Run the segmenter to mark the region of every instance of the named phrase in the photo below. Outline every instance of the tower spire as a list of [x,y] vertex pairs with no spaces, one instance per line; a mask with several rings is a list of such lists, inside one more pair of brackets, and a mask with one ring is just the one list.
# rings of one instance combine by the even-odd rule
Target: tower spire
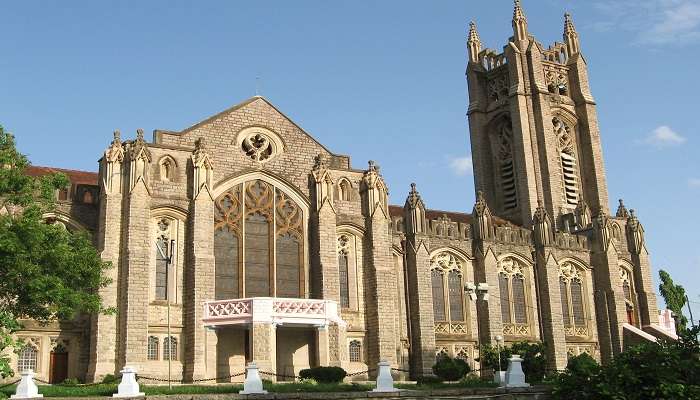
[[514,0],[514,9],[512,25],[513,25],[514,35],[516,40],[523,40],[527,38],[527,21],[523,10],[521,4],[520,0]]
[[480,39],[475,22],[471,21],[469,24],[469,31],[467,45],[468,45],[470,60],[472,62],[479,62],[479,54],[481,51],[481,43]]
[[576,54],[580,51],[578,34],[576,31],[571,15],[567,12],[564,16],[564,35],[563,33],[564,42],[566,43],[569,56]]

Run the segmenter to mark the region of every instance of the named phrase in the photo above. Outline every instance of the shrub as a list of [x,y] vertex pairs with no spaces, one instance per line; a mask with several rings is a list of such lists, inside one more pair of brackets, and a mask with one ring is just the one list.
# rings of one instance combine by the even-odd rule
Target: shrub
[[671,400],[700,399],[700,344],[697,337],[700,327],[681,333],[678,341],[654,343],[650,342],[628,348],[604,366],[600,367],[591,362],[590,357],[580,356],[570,362],[565,373],[559,375],[555,381],[553,393],[555,399],[570,399],[574,400],[595,399],[607,400],[614,399],[636,400],[657,399]]
[[117,383],[120,381],[112,374],[108,374],[103,377],[102,382],[104,384],[110,384]]
[[80,384],[80,381],[76,378],[66,378],[61,384],[65,386],[76,386]]
[[446,381],[457,381],[464,377],[471,370],[468,364],[463,359],[455,359],[448,357],[441,357],[432,368],[434,374]]
[[[546,369],[546,357],[544,344],[540,342],[532,343],[522,341],[514,343],[510,346],[500,348],[501,370],[507,370],[508,360],[513,354],[519,355],[523,360],[522,367],[528,383],[538,383],[542,381],[545,375]],[[498,369],[498,351],[497,347],[487,344],[481,346],[481,357],[476,359],[481,363],[482,368]]]
[[305,379],[313,379],[319,383],[338,383],[343,381],[347,374],[345,370],[339,367],[315,367],[307,369],[301,370],[299,374],[300,378]]
[[443,383],[443,379],[437,376],[429,375],[424,375],[426,376],[421,376],[417,378],[417,385],[426,386],[430,386],[439,384]]

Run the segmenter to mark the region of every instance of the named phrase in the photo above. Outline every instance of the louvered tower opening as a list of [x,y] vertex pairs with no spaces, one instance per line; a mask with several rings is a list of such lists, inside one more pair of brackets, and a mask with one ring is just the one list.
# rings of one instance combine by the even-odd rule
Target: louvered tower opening
[[567,204],[575,207],[578,203],[579,199],[577,178],[576,171],[576,159],[571,155],[563,151],[560,155],[564,184],[564,192],[565,200]]

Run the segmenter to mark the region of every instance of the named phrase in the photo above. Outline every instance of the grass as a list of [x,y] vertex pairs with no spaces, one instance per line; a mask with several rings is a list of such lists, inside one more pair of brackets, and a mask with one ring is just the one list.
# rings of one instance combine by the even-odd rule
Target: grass
[[[316,393],[323,392],[360,392],[372,390],[375,386],[371,384],[343,383],[339,384],[328,384],[304,382],[276,383],[265,382],[264,387],[268,392],[285,393],[310,392]],[[170,389],[164,385],[141,385],[141,390],[147,395],[190,394],[214,394],[237,393],[244,388],[239,384],[221,384],[217,385],[175,385]],[[46,397],[77,397],[100,396],[110,396],[117,391],[117,384],[100,384],[98,385],[79,385],[73,386],[39,385],[39,392]],[[417,390],[428,390],[446,388],[457,388],[498,387],[493,382],[485,381],[475,378],[470,378],[459,382],[449,383],[439,383],[427,385],[421,385],[406,383],[399,383],[395,386],[400,389]],[[0,398],[8,397],[15,393],[15,384],[4,388],[0,389]]]

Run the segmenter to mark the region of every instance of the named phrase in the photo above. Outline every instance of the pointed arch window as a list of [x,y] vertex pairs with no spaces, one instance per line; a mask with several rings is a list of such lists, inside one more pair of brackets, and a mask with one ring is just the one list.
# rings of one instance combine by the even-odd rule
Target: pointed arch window
[[588,336],[587,319],[586,315],[583,284],[584,280],[585,272],[570,262],[564,262],[559,269],[559,277],[561,301],[563,324],[564,322],[565,333],[570,336]]
[[349,201],[350,199],[351,186],[347,179],[343,179],[340,181],[339,188],[339,194],[340,200],[345,201]]
[[530,330],[529,306],[527,298],[528,294],[529,280],[526,273],[526,267],[518,260],[512,257],[507,257],[498,262],[499,284],[499,293],[504,335],[517,336],[528,336],[531,334]]
[[173,226],[175,221],[168,218],[163,218],[156,221],[156,234],[154,250],[155,262],[155,300],[169,300],[171,291],[172,277],[172,266],[175,256],[170,254],[174,251],[174,235],[175,229]]
[[633,274],[630,269],[629,269],[621,265],[619,267],[619,272],[620,282],[622,286],[623,295],[625,299],[628,323],[635,325],[637,321],[635,308],[636,309],[635,293],[633,279]]
[[[447,251],[443,251],[434,255],[431,259],[431,277],[433,298],[434,318],[436,322],[442,322],[461,323],[466,321],[466,311],[464,293],[464,263],[452,253]],[[452,333],[466,333],[466,329],[462,324],[458,331]],[[450,328],[449,331],[454,330]]]
[[165,338],[163,342],[163,360],[178,360],[178,346],[177,339],[172,336]]
[[347,308],[350,307],[349,275],[349,244],[350,240],[347,235],[340,235],[338,239],[338,254],[339,276],[340,295],[341,307]]
[[176,167],[175,162],[170,156],[164,156],[159,163],[159,172],[160,180],[164,182],[170,182],[174,181],[175,171]]
[[562,191],[564,204],[570,207],[575,207],[578,205],[580,196],[579,189],[578,169],[575,143],[572,130],[564,121],[559,118],[555,117],[552,121],[554,132],[557,138],[559,156],[562,178]]
[[247,297],[266,297],[270,296],[294,298],[304,297],[305,288],[304,269],[305,256],[304,235],[304,211],[287,193],[262,180],[252,180],[235,186],[215,200],[214,237],[214,245],[216,276],[215,294],[217,299],[227,299]]
[[504,211],[512,210],[517,208],[518,204],[516,185],[516,172],[514,161],[512,142],[512,129],[510,119],[505,119],[500,125],[496,138],[495,153],[497,156],[497,175],[502,197],[502,206]]

